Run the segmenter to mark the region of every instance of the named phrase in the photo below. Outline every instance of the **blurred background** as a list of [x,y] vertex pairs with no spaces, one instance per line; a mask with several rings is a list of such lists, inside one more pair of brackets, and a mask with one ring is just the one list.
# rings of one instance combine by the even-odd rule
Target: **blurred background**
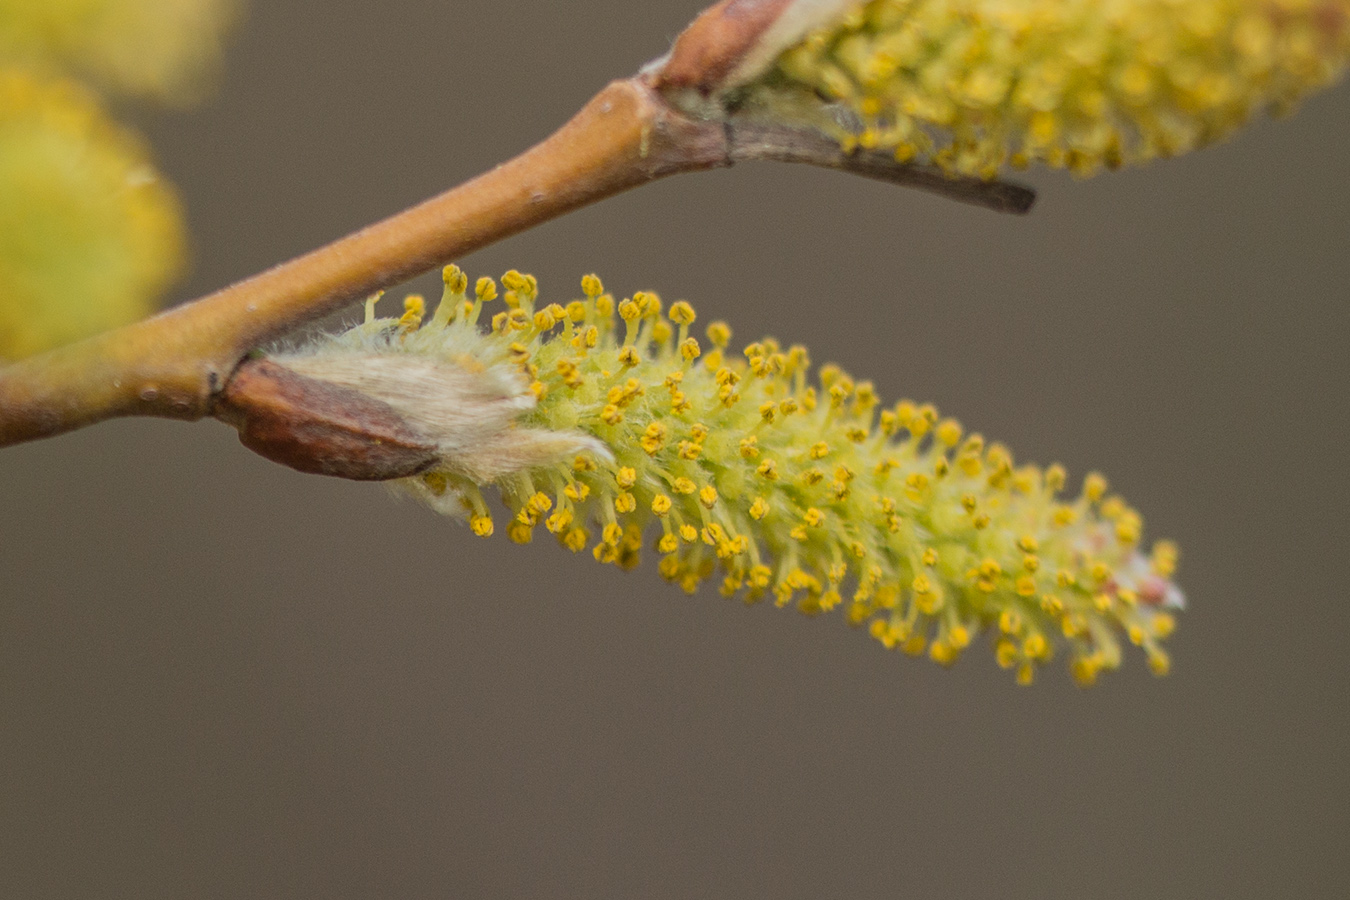
[[[223,424],[127,420],[0,452],[0,888],[5,897],[1171,897],[1350,896],[1350,662],[1346,661],[1350,406],[1350,84],[1215,149],[1090,181],[1033,172],[1042,199],[1029,218],[1012,218],[821,170],[758,164],[659,182],[460,260],[472,277],[517,267],[538,275],[546,298],[567,301],[592,270],[617,294],[648,288],[732,323],[738,344],[769,333],[875,381],[883,398],[929,401],[1028,460],[1102,472],[1145,515],[1148,538],[1176,538],[1190,606],[1172,643],[1174,674],[1155,680],[1138,654],[1086,692],[1055,664],[1030,688],[1018,688],[982,649],[948,669],[887,652],[835,615],[817,620],[666,586],[651,559],[629,574],[553,546],[486,539],[372,486],[300,475],[248,453]],[[662,53],[703,1],[471,2],[257,2],[234,37],[214,98],[187,113],[127,107],[186,200],[194,248],[192,272],[174,296],[183,301],[311,248],[478,173],[544,137],[604,84]]]

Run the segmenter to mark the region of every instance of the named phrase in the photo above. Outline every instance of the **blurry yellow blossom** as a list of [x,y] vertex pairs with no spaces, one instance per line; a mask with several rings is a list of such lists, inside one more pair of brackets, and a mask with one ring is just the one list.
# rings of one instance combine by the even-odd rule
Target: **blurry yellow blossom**
[[35,61],[76,71],[123,92],[173,100],[193,97],[219,64],[223,32],[235,17],[238,5],[232,0],[0,0],[0,59]]
[[1259,111],[1286,111],[1306,94],[1333,81],[1343,70],[1350,50],[1350,0],[871,0],[858,4],[783,53],[772,68],[743,90],[745,107],[809,116],[846,145],[893,151],[899,160],[930,160],[953,172],[992,177],[1005,165],[1018,167],[1037,161],[1081,173],[1183,153],[1226,136]]
[[0,359],[17,358],[143,317],[179,268],[183,242],[180,210],[172,190],[159,179],[137,137],[109,120],[89,92],[68,79],[41,79],[21,70],[0,68]]

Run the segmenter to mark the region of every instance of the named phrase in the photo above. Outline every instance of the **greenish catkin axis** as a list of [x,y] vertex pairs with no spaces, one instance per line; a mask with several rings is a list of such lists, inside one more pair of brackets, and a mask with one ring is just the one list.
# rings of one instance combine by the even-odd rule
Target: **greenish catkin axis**
[[[1182,596],[1170,581],[1178,553],[1168,541],[1141,553],[1142,519],[1095,474],[1086,477],[1080,497],[1060,498],[1067,478],[1062,466],[1016,465],[1009,450],[910,400],[884,408],[871,385],[827,364],[812,378],[806,348],[764,339],[733,353],[730,327],[717,321],[695,336],[695,311],[683,300],[666,308],[657,295],[643,291],[617,303],[594,275],[582,279],[584,298],[565,304],[539,302],[534,278],[512,271],[503,276],[503,308],[492,313],[497,283],[481,278],[471,299],[463,272],[447,267],[445,296],[429,322],[421,297],[409,297],[402,318],[375,318],[370,303],[365,324],[278,359],[312,377],[341,381],[392,404],[429,431],[419,380],[428,366],[457,393],[456,415],[477,403],[511,410],[488,438],[492,456],[448,442],[435,469],[395,484],[444,512],[466,515],[475,534],[488,537],[496,528],[482,489],[496,486],[509,515],[505,531],[517,543],[529,543],[541,527],[572,552],[589,551],[600,562],[632,569],[647,546],[660,554],[659,574],[690,592],[716,578],[724,595],[822,614],[842,605],[848,623],[865,627],[882,645],[950,664],[982,632],[990,632],[997,662],[1028,684],[1039,666],[1064,651],[1076,681],[1091,685],[1101,670],[1118,667],[1124,641],[1142,646],[1153,672],[1164,674],[1170,661],[1160,643],[1171,633]],[[380,383],[344,372],[392,372]]]

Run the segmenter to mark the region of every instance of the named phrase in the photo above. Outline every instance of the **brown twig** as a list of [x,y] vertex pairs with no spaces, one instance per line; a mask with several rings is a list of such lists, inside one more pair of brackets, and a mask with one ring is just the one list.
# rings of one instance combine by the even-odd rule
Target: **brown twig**
[[1035,193],[1032,189],[1010,182],[947,174],[934,165],[898,163],[892,153],[864,150],[844,151],[836,140],[819,132],[777,124],[733,120],[729,124],[728,164],[750,159],[807,164],[834,169],[889,183],[931,192],[950,199],[1005,213],[1026,214],[1035,202]]

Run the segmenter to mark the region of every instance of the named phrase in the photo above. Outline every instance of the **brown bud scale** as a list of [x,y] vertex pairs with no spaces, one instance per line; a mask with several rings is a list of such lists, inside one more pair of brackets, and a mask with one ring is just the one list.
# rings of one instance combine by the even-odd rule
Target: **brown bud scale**
[[436,448],[427,438],[407,424],[390,405],[349,388],[309,378],[269,360],[246,360],[234,374],[215,403],[214,416],[236,427],[243,445],[266,458],[302,472],[363,481],[379,481],[412,476],[428,470],[438,459]]

